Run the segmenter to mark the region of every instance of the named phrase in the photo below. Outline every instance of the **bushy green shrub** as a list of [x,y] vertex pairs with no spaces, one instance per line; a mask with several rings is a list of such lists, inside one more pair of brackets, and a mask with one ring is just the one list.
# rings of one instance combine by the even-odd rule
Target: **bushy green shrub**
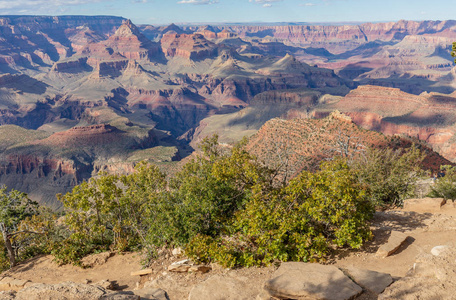
[[456,167],[449,165],[441,166],[441,172],[442,176],[436,179],[434,185],[430,187],[432,188],[428,195],[430,197],[437,198],[441,198],[455,200],[456,198]]
[[288,186],[265,193],[261,190],[257,191],[246,205],[244,209],[237,212],[234,226],[237,230],[235,242],[229,239],[211,239],[207,237],[198,237],[190,243],[187,253],[202,261],[213,260],[227,266],[238,265],[257,265],[268,264],[276,260],[285,261],[313,261],[318,260],[326,256],[333,245],[344,246],[359,248],[363,242],[371,237],[371,233],[368,223],[373,214],[373,205],[367,198],[365,192],[357,182],[356,176],[342,160],[322,163],[321,171],[314,173],[304,172],[290,182]]
[[402,206],[404,199],[413,195],[415,188],[416,181],[423,176],[424,172],[420,166],[425,156],[417,147],[413,146],[406,150],[378,149],[368,147],[367,151],[350,162],[351,168],[355,169],[360,183],[366,189],[368,196],[374,204],[381,206],[389,205],[396,206]]

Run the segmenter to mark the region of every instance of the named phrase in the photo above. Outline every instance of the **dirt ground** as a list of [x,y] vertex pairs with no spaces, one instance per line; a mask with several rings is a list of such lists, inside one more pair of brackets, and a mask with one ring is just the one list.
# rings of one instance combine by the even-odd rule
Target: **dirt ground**
[[[212,271],[205,274],[197,273],[177,273],[169,272],[167,268],[173,261],[184,259],[168,254],[153,263],[151,267],[153,273],[142,278],[130,275],[130,272],[141,270],[140,258],[139,254],[129,253],[125,254],[117,254],[107,260],[105,264],[86,269],[69,265],[59,266],[54,262],[51,256],[38,257],[24,262],[2,275],[7,275],[20,279],[25,279],[39,283],[56,283],[64,281],[71,281],[81,283],[89,281],[94,283],[107,279],[114,282],[119,290],[132,290],[138,287],[142,287],[145,283],[164,289],[172,300],[177,299],[188,299],[189,293],[193,286],[216,274],[233,277],[249,283],[253,287],[261,289],[264,282],[269,279],[276,266],[272,266],[264,268],[253,268],[229,270],[212,264]],[[403,277],[412,266],[418,254],[429,253],[432,248],[439,245],[451,244],[455,241],[456,227],[456,219],[452,214],[444,213],[421,213],[397,210],[376,213],[372,226],[375,238],[358,251],[340,251],[326,262],[342,268],[347,267],[357,267],[391,274],[396,279]],[[386,258],[377,258],[375,254],[379,246],[387,241],[392,229],[403,232],[409,236],[406,241],[396,253]],[[359,299],[376,299],[373,295],[364,294]]]

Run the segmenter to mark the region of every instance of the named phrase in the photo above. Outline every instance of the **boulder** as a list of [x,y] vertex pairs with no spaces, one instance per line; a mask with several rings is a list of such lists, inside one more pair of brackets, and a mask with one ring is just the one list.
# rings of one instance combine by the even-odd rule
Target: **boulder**
[[273,274],[273,278],[267,281],[264,286],[271,296],[281,299],[315,299],[342,300],[351,299],[363,292],[362,288],[357,285],[341,271],[337,267],[333,266],[309,263],[295,262],[283,263]]
[[193,287],[189,295],[189,300],[246,300],[257,299],[259,294],[261,294],[261,289],[256,289],[253,284],[246,283],[235,278],[226,277],[219,275],[214,275],[203,282]]
[[385,258],[395,253],[406,240],[408,237],[407,235],[401,232],[396,231],[392,231],[387,243],[381,246],[377,251],[376,256],[378,257]]
[[144,287],[146,288],[136,290],[135,289],[134,294],[140,296],[142,300],[142,298],[152,300],[169,300],[169,298],[166,292],[166,291],[163,290],[159,288],[151,287]]
[[385,289],[387,287],[393,282],[392,276],[390,274],[378,272],[370,270],[354,268],[353,267],[345,269],[345,273],[355,282],[363,288],[367,290],[376,294],[382,293]]
[[420,212],[433,212],[440,211],[441,207],[447,202],[442,198],[421,198],[419,199],[408,199],[404,200],[403,210],[407,211]]

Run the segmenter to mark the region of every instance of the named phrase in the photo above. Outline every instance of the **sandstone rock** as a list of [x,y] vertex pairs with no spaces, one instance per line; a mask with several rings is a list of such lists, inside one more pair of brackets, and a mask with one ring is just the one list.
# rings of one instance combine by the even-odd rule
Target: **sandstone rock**
[[213,269],[209,266],[201,265],[193,265],[195,266],[191,266],[188,271],[191,272],[197,272],[206,273]]
[[103,288],[90,285],[73,283],[74,282],[63,282],[65,283],[53,284],[36,284],[29,287],[23,289],[18,292],[16,298],[22,300],[62,299],[72,299],[76,300],[95,299],[100,299],[107,294]]
[[81,259],[81,263],[83,267],[92,267],[96,265],[101,265],[105,263],[108,259],[109,258],[113,256],[115,254],[112,252],[104,252],[102,253],[90,255]]
[[378,294],[382,293],[385,289],[387,287],[393,282],[393,280],[390,274],[382,273],[370,270],[361,269],[355,268],[347,268],[345,270],[349,277],[359,285],[365,289],[371,292]]
[[183,251],[182,250],[180,247],[178,248],[176,248],[172,250],[172,252],[173,256],[177,256],[181,255]]
[[108,292],[102,287],[84,284],[80,284],[72,282],[65,282],[57,284],[35,284],[17,292],[15,300],[58,300],[62,299],[81,300],[139,300],[140,297],[130,292]]
[[153,300],[169,300],[169,298],[166,292],[166,291],[163,290],[159,288],[150,287],[146,287],[146,288],[135,290],[134,293],[142,298]]
[[144,269],[142,270],[133,272],[132,271],[130,275],[133,276],[140,276],[147,275],[152,273],[152,269]]
[[260,290],[256,290],[252,285],[244,282],[240,280],[234,278],[226,277],[219,275],[214,275],[205,281],[193,287],[189,295],[189,300],[248,300],[255,299],[261,292]]
[[421,199],[408,199],[404,200],[403,210],[409,211],[420,212],[435,212],[440,210],[441,208],[446,202],[443,198],[423,198]]
[[292,262],[284,263],[274,272],[273,277],[265,283],[265,289],[269,292],[271,296],[281,299],[299,299],[303,298],[336,300],[351,299],[362,292],[362,289],[352,281],[337,268],[333,266],[308,263]]
[[391,255],[397,251],[401,245],[405,242],[408,237],[406,234],[396,231],[392,231],[387,243],[381,246],[378,250],[376,254],[377,257],[385,258]]
[[95,285],[99,286],[107,290],[112,290],[114,289],[114,285],[111,281],[107,280],[102,280],[94,284]]
[[169,266],[168,267],[168,271],[175,272],[182,272],[180,273],[188,272],[191,266],[190,265],[182,264],[173,264]]

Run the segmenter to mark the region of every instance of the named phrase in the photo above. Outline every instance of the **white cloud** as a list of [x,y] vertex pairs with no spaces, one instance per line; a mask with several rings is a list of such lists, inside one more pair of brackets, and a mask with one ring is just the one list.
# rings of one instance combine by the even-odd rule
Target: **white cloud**
[[317,4],[313,3],[307,3],[303,4],[303,6],[314,6]]
[[217,0],[182,0],[177,2],[180,4],[185,4],[202,5],[206,5],[219,3],[219,1]]
[[268,7],[272,7],[272,3],[276,2],[280,2],[284,0],[249,0],[249,2],[258,4],[262,4],[262,6],[268,8]]
[[251,2],[261,4],[269,4],[275,2],[280,2],[284,0],[249,0],[249,2]]
[[107,0],[12,0],[0,0],[0,9],[12,9],[19,8],[23,9],[25,7],[29,9],[33,9],[35,7],[39,8],[39,9],[47,7],[51,7],[56,8],[67,5],[80,5],[90,3],[101,2]]

